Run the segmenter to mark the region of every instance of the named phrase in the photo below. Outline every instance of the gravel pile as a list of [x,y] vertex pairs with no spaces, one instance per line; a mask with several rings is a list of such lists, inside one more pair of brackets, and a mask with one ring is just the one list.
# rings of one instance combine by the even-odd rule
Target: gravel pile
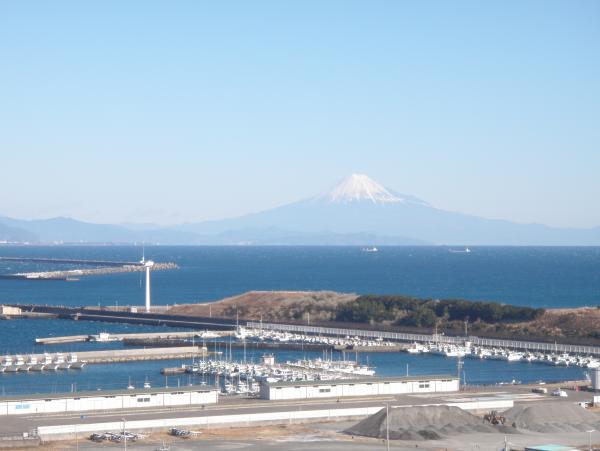
[[[495,427],[488,424],[484,424],[482,418],[473,415],[457,407],[443,406],[417,406],[415,407],[398,407],[389,409],[389,433],[390,439],[409,440],[433,440],[452,435],[485,432],[493,433],[502,432],[506,433],[515,432],[511,427]],[[377,413],[367,418],[345,431],[348,434],[378,438],[386,438],[386,410],[383,409]]]
[[519,429],[524,429],[537,432],[551,433],[560,432],[579,432],[588,431],[593,429],[600,430],[600,416],[583,408],[576,404],[568,402],[547,402],[528,405],[518,405],[510,409],[504,413],[507,425],[513,425]]

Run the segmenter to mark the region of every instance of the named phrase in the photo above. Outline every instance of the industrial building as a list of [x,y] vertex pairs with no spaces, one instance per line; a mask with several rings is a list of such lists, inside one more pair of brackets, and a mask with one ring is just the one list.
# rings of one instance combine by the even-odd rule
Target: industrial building
[[311,399],[316,398],[389,395],[419,393],[428,393],[451,392],[459,390],[459,379],[455,376],[422,376],[346,379],[341,380],[262,383],[260,387],[260,398],[270,400]]
[[58,394],[42,394],[0,397],[0,416],[7,415],[37,414],[63,412],[97,411],[106,410],[173,406],[214,404],[218,402],[219,389],[209,389],[205,386],[188,386],[186,387],[108,391],[95,391]]

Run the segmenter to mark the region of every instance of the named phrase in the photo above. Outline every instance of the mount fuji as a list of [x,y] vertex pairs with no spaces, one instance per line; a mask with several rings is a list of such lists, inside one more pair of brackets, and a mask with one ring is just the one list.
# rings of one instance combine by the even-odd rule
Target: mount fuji
[[86,223],[69,218],[55,218],[36,220],[21,220],[0,216],[0,242],[61,243],[132,243],[137,242],[191,245],[230,245],[234,244],[279,245],[445,245],[600,245],[600,227],[588,229],[555,228],[537,224],[520,224],[503,220],[487,219],[439,209],[416,197],[396,192],[361,174],[353,174],[329,191],[304,200],[256,213],[233,218],[167,227],[147,225],[119,225]]
[[178,226],[177,230],[209,236],[218,237],[222,244],[244,243],[249,244],[344,244],[373,245],[394,244],[398,245],[437,244],[502,245],[600,245],[600,227],[590,229],[554,228],[538,224],[520,224],[503,220],[487,219],[439,209],[414,196],[398,193],[381,185],[364,174],[353,174],[326,193],[304,200],[268,210],[235,218]]

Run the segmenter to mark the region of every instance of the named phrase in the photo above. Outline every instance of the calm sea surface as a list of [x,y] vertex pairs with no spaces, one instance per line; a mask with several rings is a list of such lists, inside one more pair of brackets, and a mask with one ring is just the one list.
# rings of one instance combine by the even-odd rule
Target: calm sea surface
[[[471,253],[453,253],[442,247],[382,247],[378,253],[364,253],[357,247],[186,247],[154,246],[146,248],[146,258],[178,263],[180,270],[153,273],[153,304],[170,304],[214,300],[251,290],[329,290],[360,293],[398,293],[424,297],[488,300],[521,305],[552,307],[600,305],[600,247],[474,247]],[[60,305],[143,305],[143,281],[139,274],[119,274],[85,278],[77,282],[0,280],[0,302],[19,302]],[[180,365],[179,361],[91,365],[81,371],[39,374],[0,374],[0,393],[67,391],[76,383],[79,389],[124,388],[130,376],[138,386],[147,378],[155,385],[189,383],[187,376],[165,380],[159,373],[160,367]],[[36,337],[74,334],[97,333],[104,330],[116,332],[156,331],[154,327],[57,320],[0,320],[0,352],[23,353],[44,350],[33,343]],[[530,364],[467,360],[465,364],[466,381],[478,384],[512,381],[563,380],[583,377],[583,370],[576,368],[556,368]],[[115,260],[140,260],[141,247],[74,246],[22,247],[2,246],[0,256],[12,256]],[[376,367],[380,375],[405,374],[407,363],[410,375],[456,372],[456,360],[442,357],[371,353],[360,356]],[[57,269],[65,266],[0,262],[0,274]],[[67,345],[48,347],[49,351],[65,351],[122,346],[112,343]],[[281,351],[276,357],[281,360],[321,356]],[[258,361],[259,354],[249,353],[247,359]]]

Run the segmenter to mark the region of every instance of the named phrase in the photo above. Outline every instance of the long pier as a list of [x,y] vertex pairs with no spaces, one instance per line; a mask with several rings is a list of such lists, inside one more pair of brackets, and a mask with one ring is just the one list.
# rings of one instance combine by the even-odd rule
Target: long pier
[[[164,331],[166,332],[148,333],[110,333],[105,341],[116,341],[141,340],[140,343],[146,341],[150,343],[155,340],[163,340],[167,342],[175,340],[183,340],[187,338],[201,338],[198,332],[186,332]],[[78,342],[95,341],[103,341],[100,337],[89,335],[79,335],[39,338],[36,338],[36,344],[46,345]],[[225,336],[232,333],[229,331],[219,331],[218,336]]]
[[[187,359],[200,356],[217,355],[222,353],[208,351],[206,347],[200,346],[187,346],[185,347],[155,348],[143,349],[122,349],[91,351],[86,351],[71,353],[37,354],[27,355],[27,358],[36,362],[29,364],[25,362],[17,366],[20,367],[40,367],[44,366],[45,357],[49,355],[55,362],[58,355],[76,355],[77,359],[75,364],[90,364],[158,360]],[[17,355],[9,356],[13,362],[17,360]]]

